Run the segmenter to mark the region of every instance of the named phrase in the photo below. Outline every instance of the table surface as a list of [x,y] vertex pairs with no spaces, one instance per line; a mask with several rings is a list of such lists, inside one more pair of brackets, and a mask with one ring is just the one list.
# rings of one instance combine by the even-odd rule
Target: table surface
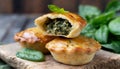
[[25,29],[30,27],[34,27],[35,26],[34,23],[34,19],[41,15],[42,14],[33,14],[29,15],[25,14],[0,14],[0,33],[1,31],[0,36],[0,43],[5,44],[7,44],[15,42],[13,38],[15,33],[19,32]]

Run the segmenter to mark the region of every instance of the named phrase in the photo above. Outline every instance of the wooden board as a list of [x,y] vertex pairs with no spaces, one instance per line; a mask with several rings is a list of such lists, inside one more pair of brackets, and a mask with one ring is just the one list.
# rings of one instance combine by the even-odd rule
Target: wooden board
[[46,61],[44,62],[33,62],[25,60],[23,60],[19,58],[18,59],[15,55],[17,51],[21,49],[20,45],[18,43],[15,43],[11,44],[0,46],[0,58],[2,59],[9,64],[14,67],[16,68],[14,69],[120,69],[120,55],[118,54],[111,53],[106,51],[101,50],[98,52],[97,53],[95,57],[92,61],[92,62],[89,63],[85,65],[79,66],[75,66],[67,65],[60,63],[57,62],[53,59],[51,55],[46,55]]

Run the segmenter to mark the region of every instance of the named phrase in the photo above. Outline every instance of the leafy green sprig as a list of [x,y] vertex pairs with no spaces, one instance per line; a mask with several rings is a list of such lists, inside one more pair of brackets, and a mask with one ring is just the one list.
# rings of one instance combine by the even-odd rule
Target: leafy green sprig
[[120,0],[111,0],[107,5],[104,12],[100,13],[102,11],[97,8],[97,7],[89,5],[80,5],[79,8],[79,13],[83,18],[87,20],[88,23],[87,23],[86,27],[82,30],[81,35],[87,36],[88,37],[93,38],[100,42],[103,48],[104,49],[115,52],[115,53],[119,53],[120,55],[120,15],[117,15],[117,11],[120,11]]
[[53,4],[49,5],[48,6],[49,10],[56,13],[64,13],[69,12],[63,9],[65,8],[61,8],[55,5],[51,5]]

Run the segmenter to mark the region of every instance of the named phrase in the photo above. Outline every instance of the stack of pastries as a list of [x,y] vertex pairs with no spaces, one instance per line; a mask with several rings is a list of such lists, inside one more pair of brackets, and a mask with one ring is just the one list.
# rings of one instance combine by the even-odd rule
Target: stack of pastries
[[82,65],[90,62],[93,58],[96,52],[96,51],[100,50],[101,46],[98,42],[93,39],[85,37],[80,35],[81,30],[85,27],[86,23],[86,21],[81,17],[75,14],[70,12],[65,12],[67,13],[49,13],[39,17],[35,19],[35,23],[36,27],[32,28],[30,28],[21,32],[17,33],[14,38],[16,41],[20,43],[22,47],[32,48],[33,49],[41,51],[44,53],[49,53],[49,50],[55,60],[62,63],[72,65]]

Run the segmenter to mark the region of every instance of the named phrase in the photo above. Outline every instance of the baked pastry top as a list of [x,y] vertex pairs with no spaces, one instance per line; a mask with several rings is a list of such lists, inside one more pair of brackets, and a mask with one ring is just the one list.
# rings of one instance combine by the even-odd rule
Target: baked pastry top
[[44,44],[48,42],[49,41],[55,37],[43,35],[39,30],[37,27],[32,27],[34,28],[29,28],[16,34],[14,37],[15,40],[21,42],[26,42],[32,44],[36,42],[40,42]]
[[78,36],[80,37],[72,38],[56,38],[46,44],[46,47],[50,52],[55,60],[62,63],[72,65],[82,65],[88,63],[93,59],[96,52],[96,51],[100,50],[101,46],[98,42],[90,38],[87,38],[83,36]]
[[46,35],[59,36],[61,36],[69,38],[73,38],[78,36],[83,28],[86,24],[86,21],[81,17],[75,14],[70,12],[68,12],[64,13],[60,14],[62,13],[52,13],[46,14],[37,18],[36,20],[35,18],[35,23],[42,33]]
[[45,47],[46,43],[47,43],[53,39],[55,38],[51,36],[49,36],[43,35],[39,30],[37,27],[32,27],[34,28],[29,28],[16,34],[15,33],[14,39],[21,44],[22,47],[33,49],[38,50],[46,54],[46,53],[50,53],[49,52]]
[[87,54],[92,53],[97,51],[101,48],[101,44],[100,46],[99,42],[95,41],[94,39],[88,38],[84,36],[78,36],[80,37],[72,38],[73,39],[69,38],[70,39],[65,38],[56,38],[50,42],[48,44],[47,42],[46,48],[50,50],[51,51],[60,53],[65,52],[70,54],[75,53]]

